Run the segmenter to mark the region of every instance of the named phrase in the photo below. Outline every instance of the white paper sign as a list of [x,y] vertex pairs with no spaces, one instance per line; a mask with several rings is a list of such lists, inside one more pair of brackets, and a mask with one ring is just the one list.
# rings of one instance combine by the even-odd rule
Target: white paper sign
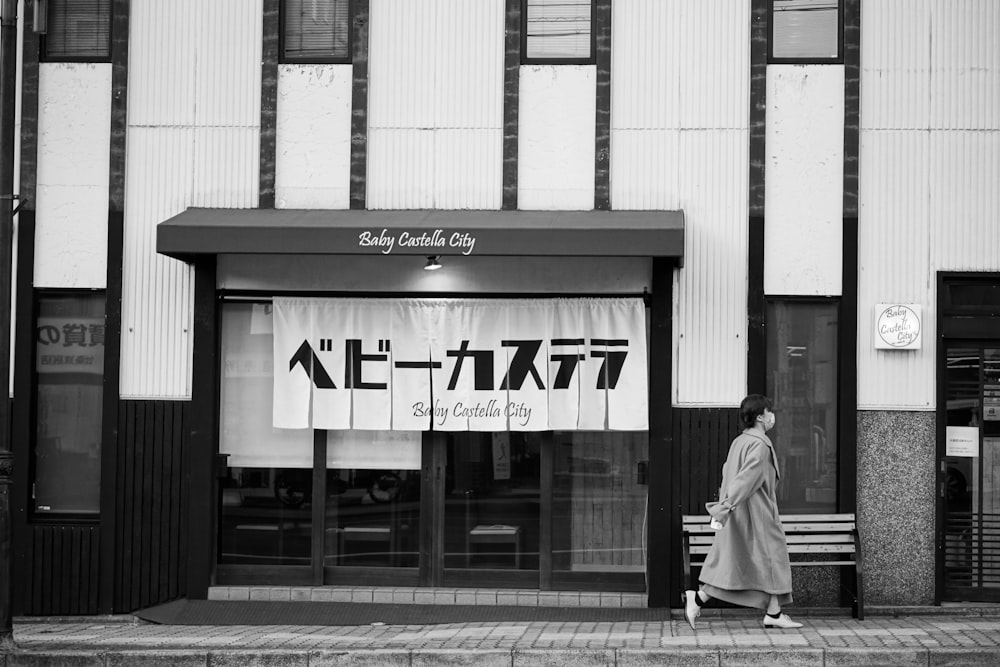
[[493,476],[494,480],[509,480],[511,476],[511,467],[509,441],[509,434],[505,432],[501,433],[492,433]]
[[979,457],[979,427],[968,427],[948,426],[946,429],[946,455],[958,457]]
[[922,333],[921,306],[914,304],[877,304],[875,310],[875,349],[894,349],[903,350],[920,349]]

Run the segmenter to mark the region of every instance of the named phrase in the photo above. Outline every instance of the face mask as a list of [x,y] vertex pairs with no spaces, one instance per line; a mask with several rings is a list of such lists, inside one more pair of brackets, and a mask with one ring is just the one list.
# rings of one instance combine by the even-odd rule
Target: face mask
[[761,423],[765,431],[765,432],[769,431],[774,428],[776,420],[775,414],[771,413],[769,414],[761,415]]

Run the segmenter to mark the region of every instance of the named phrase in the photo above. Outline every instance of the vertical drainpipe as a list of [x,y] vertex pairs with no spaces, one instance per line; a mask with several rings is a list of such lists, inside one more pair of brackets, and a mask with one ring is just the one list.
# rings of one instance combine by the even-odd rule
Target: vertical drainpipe
[[3,0],[0,21],[0,221],[0,378],[3,384],[3,395],[0,401],[0,649],[14,646],[12,625],[13,585],[12,511],[11,504],[14,459],[11,445],[10,426],[11,403],[8,396],[10,372],[11,281],[14,204],[14,138],[16,82],[17,0]]

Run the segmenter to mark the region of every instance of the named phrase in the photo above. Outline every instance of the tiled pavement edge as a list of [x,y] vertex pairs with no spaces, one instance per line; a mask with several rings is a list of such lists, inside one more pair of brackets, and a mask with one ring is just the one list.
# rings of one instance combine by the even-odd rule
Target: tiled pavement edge
[[583,623],[474,623],[419,626],[387,625],[353,626],[193,626],[157,625],[96,618],[81,622],[20,621],[14,627],[18,648],[5,654],[5,667],[54,665],[116,667],[131,665],[170,666],[311,667],[342,665],[479,665],[517,667],[524,665],[568,665],[578,666],[727,665],[1000,665],[1000,616],[962,615],[876,616],[862,622],[846,617],[803,617],[807,627],[791,631],[764,631],[757,618],[710,618],[699,623],[696,633],[678,618],[662,622]]

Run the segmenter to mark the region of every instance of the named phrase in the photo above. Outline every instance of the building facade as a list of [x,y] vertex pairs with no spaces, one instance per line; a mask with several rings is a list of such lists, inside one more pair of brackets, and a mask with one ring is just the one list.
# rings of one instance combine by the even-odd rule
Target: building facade
[[[15,614],[122,613],[183,597],[206,598],[230,586],[400,586],[634,593],[649,607],[675,604],[681,589],[680,518],[713,500],[743,395],[764,392],[776,401],[781,510],[786,513],[856,512],[864,548],[867,604],[920,605],[952,600],[1000,600],[1000,430],[1000,79],[1000,7],[992,0],[591,0],[575,3],[528,0],[176,0],[96,0],[79,3],[33,0],[20,6],[14,292],[11,396],[13,401]],[[796,567],[794,596],[801,605],[840,605],[839,571]]]

